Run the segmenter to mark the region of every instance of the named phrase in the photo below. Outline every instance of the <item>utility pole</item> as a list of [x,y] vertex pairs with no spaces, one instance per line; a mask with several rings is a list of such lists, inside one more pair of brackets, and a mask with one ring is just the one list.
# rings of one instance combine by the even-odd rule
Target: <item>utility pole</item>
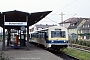
[[66,15],[64,14],[63,13],[62,11],[61,14],[58,15],[61,15],[61,19],[62,25],[63,27],[63,15]]

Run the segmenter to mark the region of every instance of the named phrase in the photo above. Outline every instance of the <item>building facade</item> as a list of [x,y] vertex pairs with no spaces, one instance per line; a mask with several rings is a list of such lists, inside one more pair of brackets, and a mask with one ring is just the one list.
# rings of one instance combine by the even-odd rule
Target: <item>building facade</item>
[[[62,23],[59,23],[61,24],[59,25],[64,24],[62,25],[68,29],[68,34],[69,32],[68,36],[69,34],[69,39],[74,40],[82,38],[80,35],[80,33],[84,30],[81,29],[82,27],[86,22],[87,18],[70,18],[66,20]],[[68,26],[67,24],[68,21]],[[86,30],[87,30],[87,29],[86,28]],[[85,38],[85,37],[84,36],[84,38]]]
[[81,26],[79,31],[78,32],[79,39],[88,40],[90,40],[90,18],[87,18],[85,23]]

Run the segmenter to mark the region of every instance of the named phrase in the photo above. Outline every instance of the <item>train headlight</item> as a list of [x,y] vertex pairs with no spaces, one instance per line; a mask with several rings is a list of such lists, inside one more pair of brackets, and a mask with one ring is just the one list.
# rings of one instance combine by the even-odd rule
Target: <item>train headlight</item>
[[54,42],[53,39],[52,42]]
[[65,43],[65,40],[64,41]]

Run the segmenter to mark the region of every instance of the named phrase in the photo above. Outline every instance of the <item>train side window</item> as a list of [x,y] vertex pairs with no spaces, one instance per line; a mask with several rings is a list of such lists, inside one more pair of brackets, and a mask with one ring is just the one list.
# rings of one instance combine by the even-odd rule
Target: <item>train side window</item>
[[40,39],[42,37],[42,33],[40,33]]
[[42,37],[42,33],[40,33],[40,39]]
[[34,39],[35,38],[35,34],[33,34]]
[[39,33],[39,38],[41,38],[41,33]]
[[43,38],[43,33],[41,33],[41,38]]
[[41,33],[36,34],[38,35],[37,38],[41,38]]
[[32,39],[34,36],[34,34],[31,34]]
[[45,33],[43,33],[43,38],[45,38]]
[[37,34],[34,35],[36,39],[37,35]]
[[43,33],[41,33],[41,38],[43,38]]
[[35,38],[37,37],[37,34],[34,34]]
[[40,38],[40,34],[37,34],[37,38]]
[[38,33],[37,38],[40,38],[40,34],[39,35]]

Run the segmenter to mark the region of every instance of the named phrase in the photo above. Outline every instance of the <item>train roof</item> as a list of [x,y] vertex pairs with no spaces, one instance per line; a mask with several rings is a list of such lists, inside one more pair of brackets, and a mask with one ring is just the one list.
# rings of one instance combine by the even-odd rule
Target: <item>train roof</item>
[[49,27],[49,29],[53,28],[57,28],[66,29],[68,29],[64,27],[59,25],[60,26],[58,26]]

